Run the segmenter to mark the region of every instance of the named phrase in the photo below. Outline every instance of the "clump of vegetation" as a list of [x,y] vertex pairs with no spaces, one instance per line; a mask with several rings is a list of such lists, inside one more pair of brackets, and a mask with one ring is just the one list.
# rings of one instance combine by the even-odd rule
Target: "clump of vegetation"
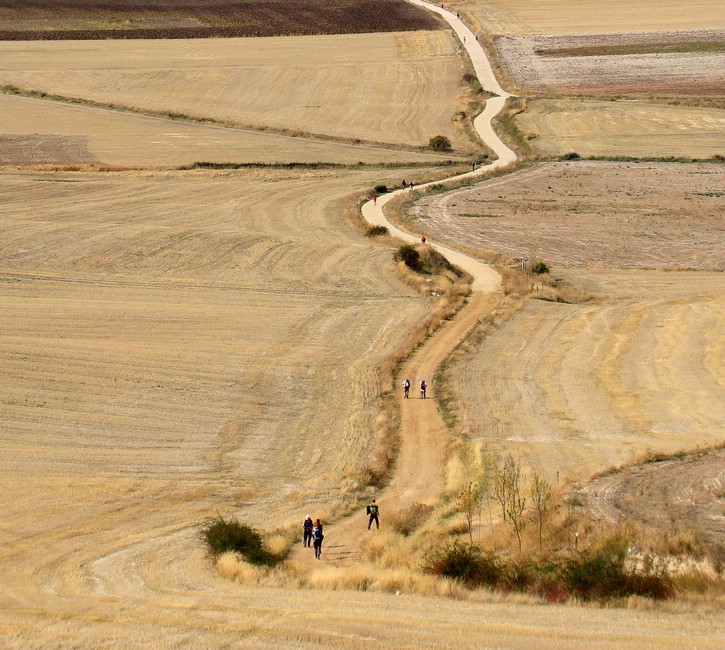
[[426,521],[433,511],[433,507],[424,504],[416,503],[401,512],[388,516],[389,523],[396,532],[404,536],[409,536],[414,532]]
[[538,260],[531,263],[531,272],[534,274],[549,274],[550,270],[547,264],[544,261]]
[[469,587],[484,586],[495,586],[500,580],[502,573],[502,567],[493,554],[484,554],[479,547],[456,540],[451,543],[431,549],[426,555],[424,561],[424,568],[428,573],[461,581]]
[[422,272],[422,267],[420,254],[415,247],[409,244],[402,244],[396,251],[394,255],[395,261],[402,261],[407,267],[416,272]]
[[274,566],[280,563],[283,557],[272,553],[267,549],[259,532],[249,526],[232,519],[227,521],[223,517],[219,517],[202,528],[201,534],[208,547],[209,551],[214,558],[227,552],[239,553],[249,564],[268,566]]
[[371,238],[373,237],[384,236],[389,234],[389,229],[385,226],[377,225],[367,227],[366,236]]
[[474,93],[479,94],[483,94],[484,90],[478,78],[474,74],[470,73],[465,73],[463,76],[463,81],[469,84]]
[[487,587],[506,592],[520,592],[541,596],[551,601],[561,601],[571,598],[593,601],[604,601],[636,595],[659,600],[674,597],[673,582],[666,572],[650,565],[636,567],[626,565],[627,540],[622,539],[607,544],[600,548],[566,557],[525,558],[511,559],[483,553],[478,546],[465,544],[458,540],[446,545],[432,549],[425,558],[424,568],[428,573],[458,580],[469,587]]
[[437,135],[429,139],[429,148],[435,151],[448,152],[452,150],[451,140],[447,137],[442,135]]
[[376,193],[379,195],[384,194],[388,192],[388,187],[384,184],[380,184],[375,186],[374,191]]
[[563,154],[560,158],[560,160],[576,160],[580,159],[581,156],[576,152],[569,152],[565,154]]

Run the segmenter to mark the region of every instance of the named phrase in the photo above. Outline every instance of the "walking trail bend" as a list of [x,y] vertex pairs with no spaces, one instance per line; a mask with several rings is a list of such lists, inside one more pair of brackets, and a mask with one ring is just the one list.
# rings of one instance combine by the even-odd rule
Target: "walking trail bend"
[[[452,263],[473,277],[471,298],[453,320],[447,322],[407,360],[399,375],[411,379],[411,400],[401,400],[400,450],[389,487],[377,495],[381,525],[385,526],[387,512],[394,510],[398,512],[415,503],[434,505],[443,489],[446,452],[449,439],[447,428],[437,410],[434,387],[429,384],[437,368],[487,311],[500,290],[501,278],[491,267],[456,250],[428,241],[429,245],[442,254]],[[450,24],[469,56],[482,87],[495,95],[487,100],[484,111],[473,121],[481,140],[493,150],[497,157],[495,161],[476,170],[434,183],[438,184],[476,178],[497,169],[505,167],[516,160],[516,154],[503,143],[492,127],[491,120],[500,112],[511,95],[503,90],[494,76],[491,66],[475,35],[454,13],[420,0],[408,0],[414,4],[439,14]],[[323,558],[337,565],[351,564],[362,558],[361,543],[367,534],[367,517],[363,510],[331,526],[326,531]],[[391,235],[407,243],[418,243],[419,237],[404,231],[390,223],[385,216],[384,207],[391,200],[410,189],[401,189],[369,201],[362,206],[362,215],[369,224],[386,226]],[[428,400],[418,398],[418,384],[422,378],[429,382]],[[418,185],[416,189],[424,189],[432,183]]]

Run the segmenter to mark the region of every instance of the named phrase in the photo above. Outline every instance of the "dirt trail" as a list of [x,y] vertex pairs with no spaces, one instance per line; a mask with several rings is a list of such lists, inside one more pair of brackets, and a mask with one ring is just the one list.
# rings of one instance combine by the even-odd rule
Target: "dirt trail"
[[[450,439],[446,426],[437,410],[435,387],[431,380],[439,366],[494,302],[492,295],[500,290],[501,278],[490,266],[451,248],[429,241],[428,244],[440,252],[451,262],[471,275],[473,295],[454,320],[448,322],[411,357],[403,367],[400,376],[411,380],[411,399],[403,401],[401,392],[401,445],[394,474],[388,488],[378,496],[383,523],[387,507],[399,511],[415,503],[435,504],[444,486],[447,449]],[[487,101],[485,109],[473,123],[481,138],[498,156],[497,160],[474,171],[447,179],[452,181],[479,176],[515,161],[517,155],[502,142],[491,126],[491,120],[503,107],[509,95],[499,86],[483,50],[472,32],[453,13],[417,0],[410,2],[440,14],[449,22],[468,52],[482,86],[497,95]],[[363,514],[358,513],[328,528],[326,534],[329,544],[325,550],[325,559],[344,564],[360,559],[366,521]],[[384,206],[395,197],[409,190],[401,189],[367,202],[362,208],[363,217],[372,225],[385,225],[393,236],[410,243],[419,242],[418,236],[401,230],[390,223],[384,214]],[[425,378],[429,385],[428,400],[419,399],[418,385]],[[297,558],[307,552],[300,548],[296,552]],[[417,187],[424,190],[431,182]]]

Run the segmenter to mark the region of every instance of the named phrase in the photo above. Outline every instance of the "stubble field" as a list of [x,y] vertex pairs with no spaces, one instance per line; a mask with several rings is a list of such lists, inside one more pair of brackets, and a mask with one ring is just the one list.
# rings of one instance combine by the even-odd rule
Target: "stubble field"
[[430,138],[438,133],[450,138],[455,148],[471,149],[479,147],[455,126],[452,116],[460,109],[459,86],[460,71],[454,43],[444,32],[413,32],[409,33],[293,38],[59,42],[0,42],[0,85],[160,112],[226,121],[258,130],[275,129],[288,134],[315,134],[329,138],[407,146],[427,146]]
[[[280,575],[246,587],[220,576],[197,537],[198,524],[216,514],[233,514],[266,531],[297,521],[308,511],[328,518],[355,502],[356,473],[369,459],[381,387],[377,367],[430,311],[430,303],[402,283],[391,263],[391,251],[356,234],[348,219],[354,201],[381,180],[391,185],[420,172],[402,167],[394,172],[341,170],[210,172],[129,171],[110,174],[25,171],[0,175],[0,309],[2,494],[0,636],[11,647],[122,645],[284,647],[395,647],[635,647],[720,647],[724,632],[716,611],[670,608],[641,610],[553,607],[478,593],[469,601],[457,585],[442,583],[444,598],[409,596],[405,576],[387,574],[365,588],[391,594],[289,590]],[[568,478],[580,480],[649,446],[664,450],[719,439],[722,416],[723,273],[591,270],[584,266],[567,270],[567,278],[596,297],[595,302],[567,306],[534,302],[456,365],[461,417],[470,431]],[[234,120],[248,125],[393,144],[405,165],[409,146],[426,142],[432,131],[450,133],[456,147],[470,146],[453,125],[460,73],[453,55],[455,44],[445,33],[356,37],[361,41],[272,39],[233,43],[253,65],[246,67],[214,41],[121,47],[113,43],[1,45],[0,82],[65,95]],[[47,128],[48,148],[84,150],[97,161],[102,128],[118,128],[141,150],[153,135],[130,122],[101,128],[87,115],[77,131]],[[296,160],[349,155],[330,150],[309,152],[301,138],[278,149]],[[305,568],[321,586],[344,583],[335,567]],[[709,241],[718,234],[700,215],[698,235]],[[51,126],[63,123],[53,104],[46,116]],[[204,126],[192,125],[191,138],[204,143]],[[158,165],[180,164],[173,156]]]

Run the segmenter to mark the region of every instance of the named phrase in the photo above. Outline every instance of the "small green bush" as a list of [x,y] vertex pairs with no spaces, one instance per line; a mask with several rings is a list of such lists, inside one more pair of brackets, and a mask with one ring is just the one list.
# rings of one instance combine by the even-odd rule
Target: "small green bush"
[[244,559],[252,564],[272,566],[280,562],[281,558],[268,552],[259,533],[248,525],[239,523],[235,520],[225,520],[219,517],[204,527],[201,532],[202,536],[208,547],[211,554],[215,557],[229,551],[239,553]]
[[390,233],[386,226],[378,225],[368,226],[366,233],[366,237],[370,237],[384,236]]
[[422,268],[420,255],[414,246],[407,244],[402,244],[397,250],[394,255],[394,259],[397,261],[403,261],[405,265],[413,271],[420,272]]
[[437,135],[429,139],[429,148],[435,151],[440,151],[447,152],[452,150],[452,146],[449,138],[445,136],[441,135]]
[[379,195],[384,194],[388,192],[388,187],[384,184],[380,184],[375,186],[374,191]]
[[429,573],[458,580],[471,587],[484,585],[497,586],[502,574],[502,568],[493,554],[484,555],[479,547],[465,544],[458,540],[451,544],[433,549],[426,554],[424,568]]
[[531,268],[531,272],[534,274],[546,274],[550,272],[548,265],[544,262],[539,260],[532,263]]
[[565,154],[560,157],[561,160],[575,160],[580,159],[580,155],[576,152],[570,152],[566,154]]

